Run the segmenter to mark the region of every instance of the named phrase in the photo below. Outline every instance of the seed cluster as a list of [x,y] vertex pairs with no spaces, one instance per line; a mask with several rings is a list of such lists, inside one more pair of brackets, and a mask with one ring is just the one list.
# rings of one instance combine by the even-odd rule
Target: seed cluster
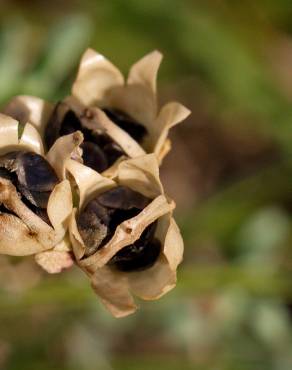
[[56,273],[71,266],[75,262],[89,277],[94,290],[114,316],[123,317],[137,310],[132,294],[144,299],[157,299],[176,285],[176,270],[183,257],[183,242],[178,228],[172,216],[175,203],[165,195],[159,176],[159,165],[171,147],[168,138],[169,129],[186,118],[190,112],[178,102],[167,103],[157,111],[156,76],[162,56],[158,51],[152,52],[133,65],[126,80],[115,66],[94,50],[88,49],[83,55],[77,76],[73,84],[70,96],[53,105],[37,97],[23,96],[15,97],[0,114],[1,139],[0,144],[0,253],[18,256],[35,255],[36,262],[49,272]]

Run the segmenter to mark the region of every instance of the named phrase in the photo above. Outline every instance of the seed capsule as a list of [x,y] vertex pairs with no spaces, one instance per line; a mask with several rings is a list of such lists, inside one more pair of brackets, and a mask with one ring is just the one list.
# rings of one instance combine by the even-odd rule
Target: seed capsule
[[[137,215],[152,201],[143,195],[124,186],[118,186],[105,192],[91,200],[80,213],[77,222],[79,232],[85,244],[86,248],[85,257],[90,256],[103,247],[113,236],[117,227],[124,221]],[[154,264],[160,252],[161,248],[160,242],[155,239],[155,234],[157,223],[155,222],[146,228],[139,239],[132,244],[124,248],[120,251],[109,261],[109,265],[113,266],[122,271],[131,271],[148,268]]]

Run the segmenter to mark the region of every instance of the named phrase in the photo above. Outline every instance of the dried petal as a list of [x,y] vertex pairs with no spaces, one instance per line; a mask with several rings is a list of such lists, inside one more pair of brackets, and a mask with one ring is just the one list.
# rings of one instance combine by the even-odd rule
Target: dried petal
[[39,133],[31,124],[27,123],[24,127],[24,128],[23,132],[19,141],[19,145],[28,148],[34,152],[39,154],[42,155],[44,154],[44,150],[42,141],[41,137]]
[[[154,153],[161,159],[163,152],[163,146],[169,133],[169,129],[185,119],[191,114],[190,110],[180,104],[175,102],[171,102],[162,107],[151,131],[152,132],[152,136],[148,143],[149,148],[154,149]],[[153,147],[153,142],[155,144]]]
[[38,264],[46,271],[51,274],[60,273],[63,269],[67,269],[71,267],[72,267],[74,262],[70,253],[68,252],[63,251],[49,250],[51,251],[47,251],[40,253],[36,254],[35,259]]
[[162,60],[163,56],[159,51],[155,50],[142,58],[133,65],[130,70],[129,75],[127,82],[130,85],[141,85],[148,89],[152,91],[153,95],[157,94],[156,93],[156,83],[158,70]]
[[162,54],[157,51],[155,51],[145,56],[133,65],[130,70],[128,80],[126,85],[119,87],[115,87],[109,90],[106,97],[110,106],[119,109],[128,114],[138,122],[144,125],[147,129],[155,120],[157,113],[156,84],[157,73],[162,59]]
[[93,288],[107,308],[114,316],[118,318],[126,316],[135,312],[137,308],[132,296],[129,291],[128,283],[128,279],[126,275],[118,272],[113,272],[109,267],[105,266],[96,271],[93,275],[91,280]]
[[159,236],[164,240],[163,254],[153,267],[146,271],[143,271],[139,274],[134,272],[129,278],[130,287],[134,294],[143,299],[148,300],[157,299],[166,293],[174,287],[176,282],[176,271],[177,267],[182,260],[183,252],[183,241],[179,230],[173,218],[165,216],[160,225],[162,235]]
[[128,186],[132,189],[137,191],[150,198],[154,198],[163,192],[163,188],[159,178],[159,169],[158,165],[157,160],[154,154],[148,154],[148,155],[135,158],[124,161],[120,163],[117,178],[119,184]]
[[84,54],[81,61],[77,77],[72,88],[72,95],[74,96],[84,104],[88,106],[97,103],[103,103],[105,92],[115,86],[122,85],[124,81],[123,77],[119,70],[103,56],[91,49],[88,49]]
[[17,256],[22,256],[34,254],[42,251],[46,249],[47,247],[41,244],[36,237],[33,231],[30,230],[24,223],[21,219],[13,215],[7,213],[3,214],[0,213],[0,232],[1,236],[0,241],[0,253],[5,254]]
[[66,171],[67,161],[74,159],[81,162],[81,155],[80,146],[83,140],[83,136],[81,132],[77,131],[75,133],[61,137],[57,140],[47,154],[46,158],[52,166],[56,172],[59,178],[66,179]]
[[11,99],[2,112],[8,116],[12,117],[23,125],[29,123],[35,127],[39,133],[42,138],[43,136],[45,127],[52,113],[53,109],[53,105],[37,97],[21,95],[22,96],[17,96]]
[[3,152],[3,149],[6,148],[14,147],[18,145],[18,122],[12,118],[0,113],[0,123],[1,121],[0,130],[0,152]]
[[115,182],[114,181],[104,177],[95,171],[88,167],[87,167],[80,163],[69,159],[66,163],[66,169],[73,177],[79,190],[80,208],[85,204],[85,200],[93,197],[101,191],[104,191],[111,188],[115,186]]

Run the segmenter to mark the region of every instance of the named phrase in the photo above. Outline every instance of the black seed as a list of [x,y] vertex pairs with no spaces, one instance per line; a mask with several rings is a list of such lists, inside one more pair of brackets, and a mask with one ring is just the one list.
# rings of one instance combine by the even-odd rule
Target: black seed
[[18,183],[17,184],[17,188],[20,192],[31,204],[35,206],[43,209],[47,208],[49,198],[51,193],[50,191],[44,192],[38,192],[32,191]]
[[35,213],[39,215],[46,222],[50,224],[46,211],[48,200],[52,191],[59,181],[53,169],[50,165],[44,158],[37,154],[32,152],[19,151],[17,152],[11,152],[1,157],[0,158],[0,177],[10,180],[21,195],[23,202]]
[[110,260],[109,264],[114,266],[118,269],[122,271],[134,271],[148,268],[152,266],[155,262],[159,255],[161,250],[161,243],[156,239],[154,237],[157,226],[157,221],[149,225],[143,232],[140,238],[131,245],[127,246],[120,251]]
[[65,114],[62,119],[60,119],[62,111],[66,109],[66,105],[61,102],[59,102],[56,106],[51,116],[45,129],[44,136],[44,140],[48,150],[50,149],[58,138],[61,136],[67,135],[75,132],[76,131],[81,130],[81,124],[79,119],[75,113],[71,110],[68,110]]
[[13,177],[13,176],[6,168],[0,167],[0,178],[2,178],[12,181]]
[[125,272],[144,270],[153,266],[159,256],[161,249],[161,244],[159,240],[155,239],[142,245],[138,245],[135,243],[124,248],[120,251],[109,261],[109,265],[113,266],[119,270]]
[[79,232],[86,246],[86,251],[85,255],[89,256],[95,252],[100,246],[102,242],[107,236],[109,232],[109,228],[111,212],[107,209],[99,204],[95,198],[94,200],[90,201],[78,217],[77,223]]
[[79,119],[75,113],[71,110],[69,110],[65,115],[62,122],[60,129],[59,135],[62,136],[70,134],[82,129],[80,120]]
[[60,135],[60,131],[62,122],[59,118],[59,110],[62,109],[62,103],[59,102],[55,107],[45,129],[44,135],[44,139],[47,149],[49,150],[58,138]]
[[109,108],[104,108],[103,110],[112,121],[126,132],[139,143],[141,143],[147,133],[147,131],[145,127],[141,124],[135,121],[135,120],[125,113],[117,109]]
[[29,191],[42,192],[52,191],[53,189],[59,181],[54,170],[48,162],[41,156],[35,153],[31,152],[20,152],[16,159],[16,172],[19,184],[24,187],[28,189]]
[[123,186],[118,186],[102,194],[98,198],[98,202],[105,207],[110,208],[122,210],[127,210],[135,208],[141,210],[145,208],[150,202],[150,200],[140,193],[133,190],[127,187]]
[[81,146],[82,150],[83,148],[83,153],[82,157],[85,165],[93,169],[98,172],[102,172],[106,170],[108,167],[108,163],[107,158],[105,154],[100,148],[98,145],[92,142],[86,141]]
[[125,155],[125,154],[121,147],[117,144],[113,142],[106,144],[103,148],[103,150],[107,158],[109,166],[110,166],[116,162],[121,156]]

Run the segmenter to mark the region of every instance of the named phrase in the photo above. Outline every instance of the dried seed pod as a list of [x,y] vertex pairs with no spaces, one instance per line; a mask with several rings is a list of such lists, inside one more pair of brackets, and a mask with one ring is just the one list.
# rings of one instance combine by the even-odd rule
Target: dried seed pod
[[183,242],[177,226],[171,215],[175,204],[165,196],[159,177],[158,163],[154,153],[137,158],[126,160],[120,163],[114,179],[110,179],[101,175],[80,163],[69,159],[66,163],[66,168],[79,188],[80,200],[78,209],[74,209],[71,218],[69,229],[70,237],[77,263],[90,277],[93,288],[106,306],[114,316],[121,317],[132,313],[137,309],[132,294],[144,299],[157,299],[175,286],[176,280],[176,269],[182,259],[183,249]]
[[154,51],[148,54],[134,64],[131,68],[126,83],[120,71],[109,61],[102,55],[89,48],[82,57],[77,76],[72,88],[72,95],[86,107],[97,107],[102,109],[107,115],[110,120],[125,131],[142,146],[147,153],[155,153],[160,162],[170,149],[170,143],[167,138],[169,129],[173,126],[182,121],[190,114],[190,111],[182,105],[176,102],[169,103],[164,106],[158,111],[156,82],[157,74],[162,59],[162,55],[159,51]]
[[[52,248],[62,240],[68,226],[68,219],[72,211],[72,197],[69,180],[60,180],[52,167],[43,156],[43,148],[40,136],[35,128],[29,122],[20,130],[20,124],[12,118],[6,115],[0,114],[0,224],[0,231],[1,235],[0,246],[0,253],[5,254],[23,256],[38,253]],[[18,135],[22,131],[21,137]]]
[[83,153],[84,164],[99,172],[109,171],[104,174],[114,175],[112,167],[117,160],[126,157],[134,158],[149,153],[154,153],[160,162],[170,149],[170,142],[167,137],[169,129],[186,118],[191,113],[188,109],[176,102],[168,103],[158,111],[157,104],[156,79],[158,70],[162,57],[161,53],[155,51],[142,58],[131,67],[126,83],[120,71],[103,56],[88,48],[82,57],[77,76],[72,88],[72,96],[57,104],[53,110],[51,105],[42,101],[38,98],[21,96],[13,99],[5,108],[5,112],[14,117],[24,119],[28,118],[39,129],[49,150],[58,137],[80,130],[84,134]]

